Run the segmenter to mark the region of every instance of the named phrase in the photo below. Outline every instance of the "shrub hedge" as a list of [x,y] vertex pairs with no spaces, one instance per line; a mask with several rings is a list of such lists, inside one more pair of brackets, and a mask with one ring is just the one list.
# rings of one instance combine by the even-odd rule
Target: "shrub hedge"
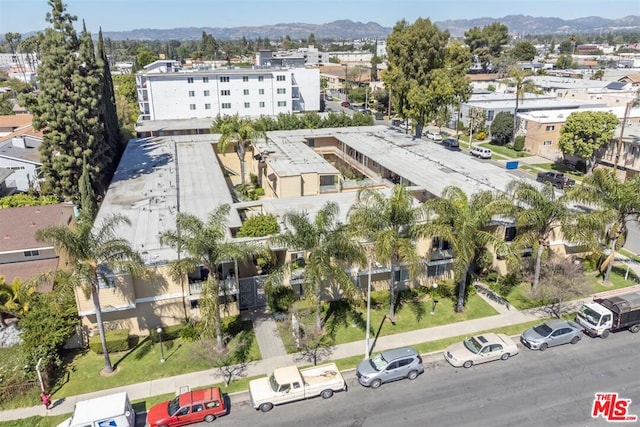
[[[107,348],[109,352],[120,352],[129,350],[129,329],[120,329],[118,330],[105,331],[105,336],[107,343]],[[91,337],[89,344],[89,348],[97,354],[102,354],[103,350],[99,334]]]

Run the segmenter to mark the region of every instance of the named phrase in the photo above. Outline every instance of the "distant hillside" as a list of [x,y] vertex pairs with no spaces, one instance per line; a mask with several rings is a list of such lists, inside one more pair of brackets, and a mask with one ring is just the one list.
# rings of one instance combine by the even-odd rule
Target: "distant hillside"
[[[196,27],[165,29],[140,29],[116,32],[104,32],[104,36],[116,40],[128,39],[133,40],[177,40],[200,39],[203,31],[221,40],[238,39],[244,37],[248,39],[265,38],[276,40],[287,35],[294,39],[306,39],[312,32],[317,39],[345,39],[384,38],[393,30],[373,22],[364,23],[347,20],[340,20],[323,24],[288,23],[260,26],[248,26],[228,28],[214,27]],[[462,37],[465,31],[472,27],[482,27],[497,21],[507,25],[511,34],[571,34],[618,31],[640,31],[640,16],[629,16],[618,19],[609,19],[597,17],[588,17],[569,20],[550,17],[535,17],[520,15],[511,15],[501,18],[482,18],[458,20],[449,20],[435,23],[439,28],[449,30],[453,37]]]

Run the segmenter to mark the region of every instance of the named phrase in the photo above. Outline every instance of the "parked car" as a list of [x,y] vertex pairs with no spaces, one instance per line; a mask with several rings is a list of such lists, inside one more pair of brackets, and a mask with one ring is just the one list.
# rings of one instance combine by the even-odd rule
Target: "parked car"
[[351,104],[349,103],[351,102],[346,101],[342,101],[341,103],[341,107],[348,108],[349,108]]
[[171,400],[152,406],[147,414],[147,424],[151,427],[168,426],[166,427],[181,426],[205,421],[210,423],[220,416],[226,415],[228,411],[223,398],[220,388],[216,387],[206,388],[207,389],[198,390],[180,394]]
[[455,138],[447,138],[443,140],[442,145],[448,148],[453,149],[459,149],[459,143],[457,139]]
[[524,331],[520,339],[523,344],[530,349],[543,351],[552,346],[560,345],[569,343],[576,344],[580,341],[583,335],[583,331],[581,326],[573,321],[557,320],[549,320]]
[[518,354],[519,350],[517,345],[511,338],[504,334],[488,333],[481,335],[467,338],[461,342],[448,347],[444,354],[445,359],[454,367],[460,367],[469,368],[475,364],[479,364],[496,360],[505,360],[514,355]]
[[440,134],[440,133],[433,131],[429,131],[426,133],[426,137],[434,141],[442,141],[442,137]]
[[413,380],[420,374],[424,372],[424,368],[422,363],[422,359],[419,354],[414,348],[409,347],[399,348],[400,349],[387,350],[377,354],[372,357],[361,362],[358,366],[356,372],[356,376],[361,385],[373,388],[377,388],[383,383],[406,378]]
[[575,185],[575,180],[568,177],[561,173],[549,171],[547,172],[539,172],[537,175],[537,182],[547,182],[560,189],[571,187]]
[[476,147],[471,150],[471,155],[484,159],[490,159],[492,156],[492,152],[490,149],[482,147]]

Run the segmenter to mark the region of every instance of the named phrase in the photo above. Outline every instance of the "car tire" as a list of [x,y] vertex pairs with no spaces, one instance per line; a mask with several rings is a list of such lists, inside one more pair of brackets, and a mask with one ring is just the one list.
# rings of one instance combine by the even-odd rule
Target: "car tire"
[[332,397],[334,393],[333,394],[333,390],[329,389],[328,389],[321,391],[321,397],[324,399],[328,399]]
[[262,403],[259,408],[261,412],[268,412],[273,408],[273,404],[271,403]]
[[418,376],[418,371],[413,370],[408,373],[407,378],[410,380],[415,380]]
[[372,381],[370,385],[371,388],[376,389],[380,387],[382,383],[383,382],[379,379],[376,379]]
[[604,330],[600,336],[601,336],[601,338],[605,339],[609,336],[610,332],[609,330]]
[[640,324],[638,324],[631,326],[629,329],[631,333],[638,333],[640,330]]
[[204,421],[209,423],[214,421],[217,418],[214,415],[210,414],[206,416],[205,415]]
[[465,361],[463,365],[464,368],[469,368],[473,366],[473,362],[471,361]]
[[504,361],[509,359],[510,355],[509,353],[505,353],[501,355],[500,359]]
[[576,344],[580,341],[580,337],[576,336],[575,337],[574,336],[570,342],[572,344]]
[[544,351],[548,348],[548,344],[546,343],[544,343],[540,345],[539,349],[540,351]]

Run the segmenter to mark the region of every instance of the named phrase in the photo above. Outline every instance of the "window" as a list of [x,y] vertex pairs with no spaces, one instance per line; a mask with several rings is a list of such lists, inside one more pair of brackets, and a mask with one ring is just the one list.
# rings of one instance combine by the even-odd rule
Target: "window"
[[205,104],[205,110],[210,110],[211,108],[211,104],[207,104],[209,103]]
[[555,126],[553,125],[547,125],[545,130],[548,131],[553,131],[555,128]]
[[222,103],[221,106],[222,109],[230,109],[231,107],[231,103]]
[[548,146],[552,145],[552,140],[545,140],[543,143],[544,146]]
[[39,251],[37,250],[27,250],[29,251],[24,251],[24,256],[27,257],[32,257],[39,256]]
[[402,269],[394,271],[395,281],[398,282],[405,281],[409,280],[409,271],[405,268],[400,268]]
[[286,107],[287,104],[286,101],[278,101],[277,106],[280,107]]
[[412,360],[413,359],[401,359],[398,364],[400,368],[401,367],[406,366],[411,364]]
[[500,344],[492,344],[491,346],[491,350],[489,351],[499,351],[503,349],[503,346]]
[[190,104],[190,110],[196,110],[196,104]]
[[205,403],[205,407],[206,409],[210,409],[214,408],[219,407],[219,402],[217,401],[213,401]]
[[244,104],[244,108],[250,108],[250,104],[249,102],[245,102]]
[[259,107],[261,108],[265,108],[265,102],[259,102]]
[[494,119],[494,111],[491,110],[487,112],[487,121],[493,121]]
[[397,369],[399,365],[399,363],[398,361],[394,361],[387,366],[386,370],[390,370]]
[[278,88],[277,90],[277,94],[286,94],[286,89],[284,88]]
[[289,392],[291,388],[291,384],[281,384],[280,387],[279,391],[285,393]]
[[517,232],[516,227],[506,227],[505,232],[505,240],[506,242],[510,242],[514,240],[517,234]]
[[208,90],[204,90],[204,92],[203,93],[205,97],[211,96],[210,95],[210,91]]
[[249,81],[249,77],[247,76],[243,76],[243,82],[247,82]]
[[221,76],[220,78],[220,82],[229,82],[229,76]]
[[259,95],[264,95],[264,89],[259,89]]
[[208,83],[209,81],[209,77],[203,77],[202,79],[203,83]]
[[300,388],[301,387],[300,383],[296,381],[296,382],[291,383],[293,384],[293,388],[296,389]]
[[230,90],[221,90],[221,96],[230,96]]
[[286,76],[282,75],[278,75],[276,80],[279,81],[286,81]]
[[195,91],[188,91],[188,96],[190,97],[194,97],[195,95]]
[[188,77],[187,80],[188,83],[194,83],[194,81],[193,77]]
[[98,279],[98,288],[100,289],[115,288],[115,281],[113,276],[99,276]]
[[249,89],[244,89],[243,92],[244,95],[249,95]]
[[182,408],[174,415],[179,416],[183,416],[188,414],[190,410],[190,407],[187,406],[187,407]]
[[192,411],[193,413],[200,412],[203,410],[203,405],[201,404],[196,404],[192,406]]
[[258,80],[259,82],[263,82],[264,80],[264,76],[258,76]]

